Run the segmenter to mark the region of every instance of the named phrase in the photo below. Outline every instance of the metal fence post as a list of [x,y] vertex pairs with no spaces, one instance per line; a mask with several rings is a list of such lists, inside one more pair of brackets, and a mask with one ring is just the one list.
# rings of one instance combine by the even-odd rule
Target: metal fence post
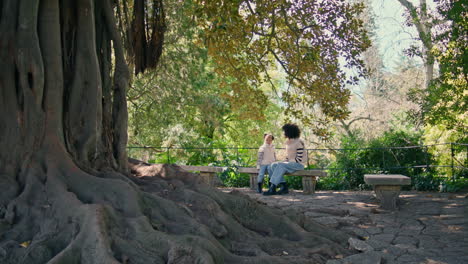
[[170,147],[168,147],[166,148],[167,156],[167,164],[170,164]]
[[382,149],[382,168],[386,173],[387,171],[386,172],[385,158],[385,149]]
[[149,162],[150,158],[149,151],[147,147],[145,145],[143,149],[143,153],[142,160],[145,162]]
[[454,152],[453,143],[450,143],[451,151],[451,175],[452,181],[455,181],[454,164]]
[[429,159],[428,146],[425,147],[425,152],[426,168],[426,172],[430,171],[429,170]]

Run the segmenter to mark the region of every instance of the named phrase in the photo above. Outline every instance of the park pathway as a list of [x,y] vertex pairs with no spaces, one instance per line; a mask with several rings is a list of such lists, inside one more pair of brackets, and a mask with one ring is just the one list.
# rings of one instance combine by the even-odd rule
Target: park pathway
[[[391,212],[380,210],[378,206],[378,202],[370,191],[350,192],[320,191],[313,195],[303,195],[301,191],[294,191],[287,195],[277,196],[263,196],[247,188],[235,188],[239,191],[261,202],[280,209],[289,209],[294,208],[323,225],[341,230],[353,236],[349,241],[350,246],[361,253],[340,259],[330,260],[327,264],[348,263],[385,263],[468,264],[468,193],[453,194],[445,193],[412,192],[402,192],[398,211]],[[222,188],[227,193],[233,189]]]

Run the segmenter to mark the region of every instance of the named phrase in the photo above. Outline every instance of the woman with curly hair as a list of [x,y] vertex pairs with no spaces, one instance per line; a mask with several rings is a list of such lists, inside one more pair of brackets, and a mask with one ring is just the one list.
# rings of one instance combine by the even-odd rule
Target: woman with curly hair
[[[295,124],[285,124],[282,128],[284,135],[287,139],[286,143],[286,149],[287,157],[285,161],[277,162],[272,163],[270,167],[270,186],[268,191],[263,193],[263,195],[288,194],[288,187],[286,182],[283,176],[287,173],[291,173],[299,170],[303,170],[307,161],[307,154],[304,141],[300,137],[300,131],[299,127]],[[280,189],[277,193],[276,189],[279,185]]]

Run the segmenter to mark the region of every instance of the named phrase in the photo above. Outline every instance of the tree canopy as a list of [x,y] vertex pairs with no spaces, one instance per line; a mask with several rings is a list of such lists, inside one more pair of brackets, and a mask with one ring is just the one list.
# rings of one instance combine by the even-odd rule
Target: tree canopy
[[[165,42],[164,47],[170,54],[172,49],[182,52],[176,57],[167,58],[166,66],[179,61],[187,64],[196,63],[205,64],[218,80],[215,85],[220,91],[219,95],[243,118],[263,119],[264,115],[263,110],[272,95],[281,101],[289,115],[301,120],[308,126],[312,126],[319,135],[327,131],[317,129],[335,120],[345,118],[348,114],[347,106],[350,93],[346,85],[354,83],[366,73],[361,54],[371,45],[359,16],[365,6],[361,3],[349,3],[341,1],[185,1],[181,3],[166,2],[166,34],[171,40]],[[271,71],[277,71],[284,75],[284,82],[277,83]],[[274,91],[273,95],[264,92],[265,85]],[[195,56],[186,51],[197,53],[199,61],[190,60]],[[149,14],[147,24],[151,27],[151,14]],[[183,84],[170,89],[184,89]],[[132,6],[126,8],[130,15]],[[132,25],[127,22],[127,28]],[[147,6],[154,5],[148,2]]]

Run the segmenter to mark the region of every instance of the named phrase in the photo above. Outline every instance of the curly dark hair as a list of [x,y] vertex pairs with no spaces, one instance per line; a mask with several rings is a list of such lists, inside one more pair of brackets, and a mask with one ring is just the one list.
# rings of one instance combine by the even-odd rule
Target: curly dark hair
[[301,132],[299,128],[296,124],[292,124],[288,123],[283,126],[282,129],[284,131],[284,135],[288,138],[294,139],[300,137]]

